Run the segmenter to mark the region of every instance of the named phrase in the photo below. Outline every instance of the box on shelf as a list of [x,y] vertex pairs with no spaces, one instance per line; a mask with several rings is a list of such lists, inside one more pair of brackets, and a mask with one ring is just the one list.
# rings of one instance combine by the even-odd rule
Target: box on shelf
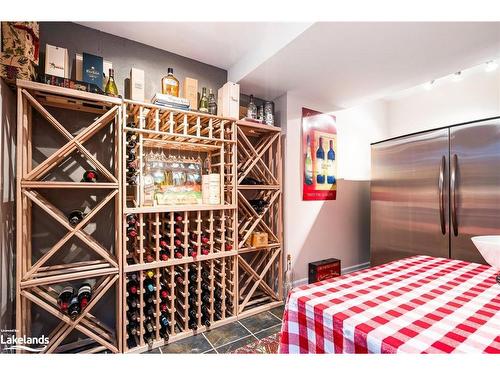
[[136,68],[131,68],[130,73],[130,99],[133,100],[143,102],[145,101],[145,78],[144,71],[140,69]]
[[39,64],[39,22],[1,22],[1,52],[17,56],[23,56],[29,59],[35,67]]
[[69,78],[69,59],[68,50],[65,48],[50,45],[46,43],[45,56],[45,74],[59,77],[64,78]]
[[12,55],[5,53],[0,53],[0,76],[9,84],[13,85],[16,83],[16,79],[31,80],[36,80],[36,75],[37,67],[30,59],[25,56],[18,56]]
[[183,97],[189,101],[189,105],[191,110],[197,110],[198,108],[198,80],[192,78],[186,77],[184,81],[184,85],[183,89],[184,91],[184,95]]
[[341,260],[334,258],[330,258],[323,260],[314,262],[310,262],[308,265],[309,272],[308,279],[308,283],[312,283],[335,277],[341,276]]
[[91,84],[85,82],[72,80],[50,75],[44,74],[39,76],[39,82],[51,85],[56,86],[78,90],[92,93],[101,94],[101,95],[105,94],[97,85]]
[[218,90],[218,115],[223,117],[227,117],[239,119],[239,112],[240,90],[239,84],[231,82],[227,82],[223,87]]
[[166,94],[156,93],[154,97],[151,99],[151,103],[157,105],[178,109],[185,110],[189,110],[189,102],[186,98],[181,98]]
[[253,232],[249,237],[246,242],[246,245],[250,247],[260,247],[267,246],[268,244],[268,233],[264,232],[260,232],[256,231],[258,232]]
[[[75,54],[75,79],[78,81],[83,81],[83,55],[79,53]],[[113,68],[112,62],[107,60],[103,60],[103,71],[104,73],[108,72],[108,73],[105,78],[103,76],[103,89],[106,86],[108,78],[109,70]]]
[[221,203],[220,190],[220,175],[216,173],[209,173],[211,174],[202,175],[202,204],[215,204],[217,205]]
[[103,69],[104,69],[102,57],[90,54],[83,52],[83,58],[82,81],[88,83],[97,85],[100,89],[104,89],[103,82]]

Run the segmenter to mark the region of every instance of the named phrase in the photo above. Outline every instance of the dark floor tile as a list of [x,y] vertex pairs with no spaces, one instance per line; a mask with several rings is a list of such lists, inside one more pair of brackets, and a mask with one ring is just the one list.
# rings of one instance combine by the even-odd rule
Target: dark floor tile
[[216,349],[218,353],[230,353],[237,349],[238,349],[253,342],[258,341],[252,336],[248,336],[246,337],[217,348]]
[[204,333],[206,337],[215,348],[229,343],[249,335],[249,333],[242,325],[237,322],[232,322],[225,325],[214,329]]
[[150,351],[146,351],[141,354],[161,354],[161,352],[159,348],[155,348],[157,349],[154,349]]
[[276,333],[280,332],[281,328],[281,324],[279,324],[277,325],[259,332],[257,332],[254,334],[258,339],[262,339],[272,335]]
[[283,318],[284,309],[285,305],[284,304],[269,310],[269,311],[276,316],[281,319]]
[[202,353],[212,348],[209,342],[205,338],[202,334],[198,334],[166,345],[161,348],[162,353]]
[[281,322],[277,317],[267,311],[261,313],[239,320],[245,327],[253,333],[269,328]]

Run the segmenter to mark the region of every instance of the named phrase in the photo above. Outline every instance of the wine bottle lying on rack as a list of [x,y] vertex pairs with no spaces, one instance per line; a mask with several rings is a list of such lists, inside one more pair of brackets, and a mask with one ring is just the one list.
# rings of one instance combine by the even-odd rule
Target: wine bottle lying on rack
[[71,211],[68,217],[69,224],[74,227],[76,226],[84,219],[85,215],[83,211],[78,209],[74,209],[76,210]]
[[88,170],[86,170],[83,175],[81,182],[88,182],[93,183],[97,182],[98,178],[98,175],[96,171],[92,169]]

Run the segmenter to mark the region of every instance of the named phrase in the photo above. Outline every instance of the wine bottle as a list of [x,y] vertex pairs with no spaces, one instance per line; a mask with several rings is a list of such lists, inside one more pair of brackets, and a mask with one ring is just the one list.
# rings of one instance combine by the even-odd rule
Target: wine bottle
[[77,295],[77,297],[79,301],[81,310],[82,310],[86,307],[90,300],[92,296],[92,288],[90,284],[88,283],[83,283],[78,290]]
[[167,313],[168,311],[168,305],[166,303],[162,302],[161,304],[160,302],[160,311],[163,313]]
[[146,293],[144,296],[144,303],[146,304],[150,304],[150,305],[154,303],[154,294],[152,293]]
[[68,216],[68,220],[71,226],[75,227],[76,226],[84,219],[85,215],[83,212],[83,211],[77,209],[72,211],[71,211],[69,215]]
[[88,170],[86,170],[83,175],[82,182],[89,182],[93,183],[97,182],[98,179],[98,175],[96,171],[92,169]]
[[327,176],[327,183],[332,185],[336,183],[335,172],[335,153],[333,147],[333,140],[329,140],[329,149],[327,155],[327,162],[328,166],[327,171],[328,169]]
[[204,255],[208,255],[209,253],[210,252],[208,247],[206,246],[202,246],[201,250],[201,254]]
[[154,309],[153,305],[147,304],[149,305],[144,306],[144,314],[148,317],[154,317],[155,313],[155,309]]
[[144,288],[147,294],[148,293],[152,293],[156,291],[156,286],[154,285],[154,281],[150,279],[145,279],[144,282]]
[[136,322],[129,322],[131,323],[127,324],[127,331],[130,336],[135,336],[138,334],[138,330],[139,328]]
[[225,250],[227,251],[231,251],[233,248],[231,244],[227,243],[225,245]]
[[198,327],[197,322],[194,320],[189,320],[188,324],[188,328],[194,330],[196,330]]
[[183,285],[184,283],[184,279],[180,273],[178,272],[176,272],[175,275],[175,283],[178,285]]
[[167,261],[169,258],[168,253],[167,251],[162,249],[161,251],[160,249],[160,254],[159,254],[161,262],[162,261]]
[[67,312],[70,302],[74,295],[74,288],[70,286],[65,286],[59,294],[57,302],[58,302],[59,309],[63,312]]
[[137,218],[138,217],[134,214],[128,214],[126,217],[126,221],[128,226],[131,227],[136,226],[138,221]]
[[138,236],[137,230],[135,226],[131,226],[127,227],[127,236],[131,238],[134,238]]
[[164,339],[166,341],[170,340],[169,339],[169,333],[167,328],[161,328],[159,334],[160,332],[160,337]]
[[127,302],[128,306],[132,309],[136,309],[139,304],[139,302],[138,298],[132,297],[127,297]]
[[201,307],[201,311],[203,315],[209,316],[210,315],[210,311],[209,307],[205,304],[204,303]]
[[130,280],[127,284],[127,289],[128,293],[132,295],[136,295],[138,293],[138,289],[139,285],[137,281],[135,280]]
[[319,143],[318,148],[316,152],[316,183],[319,184],[324,184],[325,182],[324,167],[325,157],[325,153],[323,147],[323,138],[319,136]]
[[129,322],[136,322],[140,319],[138,311],[135,309],[133,310],[128,310],[127,313],[127,318]]
[[[182,234],[182,229],[178,224],[174,224],[174,233],[175,235],[179,235]],[[172,225],[168,224],[166,226],[167,233],[166,231],[166,236],[170,237],[171,226]]]
[[168,288],[167,286],[163,284],[160,288],[160,297],[162,300],[166,300],[169,296],[169,292],[167,288]]
[[168,328],[170,325],[168,318],[165,314],[161,314],[159,321],[162,328]]
[[144,340],[149,347],[152,347],[154,340],[154,334],[151,332],[146,332],[144,335]]
[[192,319],[194,320],[197,319],[197,311],[195,309],[191,308],[188,311],[188,316]]
[[212,89],[209,89],[208,102],[207,106],[208,112],[208,113],[213,115],[217,115],[217,102],[214,94]]
[[204,291],[209,291],[210,289],[210,285],[204,281],[202,281],[201,285],[201,289]]
[[195,283],[197,282],[198,278],[197,274],[193,272],[190,272],[189,274],[189,278],[190,282]]
[[310,137],[311,136],[307,135],[306,142],[306,152],[304,162],[304,180],[306,185],[312,185],[313,183],[313,164],[311,154],[311,148]]
[[194,295],[189,295],[188,300],[189,305],[193,306],[197,306],[198,302],[197,301],[197,297]]
[[204,315],[202,315],[202,317],[201,324],[208,328],[209,328],[211,324],[210,319],[208,316]]
[[196,258],[198,254],[197,253],[193,248],[194,247],[188,247],[188,256],[195,258]]
[[73,296],[69,304],[68,309],[68,313],[71,319],[74,320],[80,315],[81,311],[81,309],[79,301],[77,296]]
[[177,213],[174,216],[174,218],[177,223],[181,223],[183,220],[183,216],[181,214]]
[[184,256],[184,254],[182,249],[178,247],[177,246],[174,250],[174,257],[178,259],[185,257]]
[[127,339],[127,346],[130,350],[131,349],[137,346],[137,342],[135,338],[135,337],[132,336]]
[[145,327],[146,332],[152,333],[154,330],[154,325],[152,323],[151,319],[148,317],[145,322],[144,325],[144,329]]
[[109,74],[108,81],[105,88],[105,93],[110,96],[118,97],[119,95],[118,91],[114,78],[114,69],[110,68],[109,70]]
[[198,110],[201,112],[208,112],[208,99],[206,90],[206,86],[202,88],[202,94],[199,103]]
[[197,293],[197,287],[195,285],[191,284],[190,284],[188,288],[189,293],[193,295],[196,295]]
[[247,118],[254,119],[258,118],[257,117],[257,107],[255,103],[254,104],[254,99],[253,95],[250,95],[250,101],[247,110]]

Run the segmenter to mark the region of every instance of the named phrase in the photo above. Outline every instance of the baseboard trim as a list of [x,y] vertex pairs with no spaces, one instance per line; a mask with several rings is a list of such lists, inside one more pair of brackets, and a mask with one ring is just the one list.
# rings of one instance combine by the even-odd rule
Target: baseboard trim
[[[370,266],[370,262],[367,262],[359,264],[343,268],[341,270],[342,275],[357,271],[371,267]],[[294,281],[292,284],[293,289],[294,288],[308,283],[308,278],[305,278]]]

